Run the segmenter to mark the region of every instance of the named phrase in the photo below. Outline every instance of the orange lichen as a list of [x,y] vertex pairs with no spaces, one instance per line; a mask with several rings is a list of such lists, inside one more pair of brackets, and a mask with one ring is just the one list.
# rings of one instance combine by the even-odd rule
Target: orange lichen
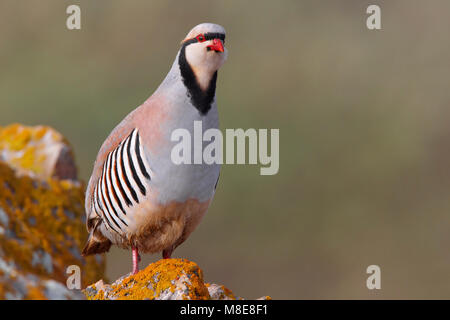
[[7,127],[0,131],[0,148],[2,149],[6,148],[10,149],[14,151],[19,151],[23,149],[31,138],[30,130],[26,130],[20,124],[14,124]]
[[41,288],[33,286],[29,286],[28,289],[28,293],[26,297],[24,298],[27,300],[48,300],[48,299],[43,293]]
[[[36,176],[38,178],[44,178],[49,175],[54,166],[55,156],[55,151],[59,148],[69,145],[66,139],[59,133],[49,127],[43,126],[31,127],[23,126],[19,124],[14,124],[4,128],[0,128],[0,157],[21,174],[25,173]],[[52,144],[52,148],[49,148],[49,144]]]
[[[89,300],[157,300],[208,300],[212,299],[217,300],[244,300],[240,297],[236,297],[231,290],[222,285],[204,283],[202,271],[196,263],[183,259],[163,259],[151,264],[135,275],[127,275],[120,278],[110,285],[106,284],[101,280],[82,291]],[[258,300],[267,300],[272,299],[268,296],[263,296]]]
[[[31,128],[13,125],[6,128],[0,129],[0,160],[5,160],[4,154],[9,152],[7,162],[0,161],[0,208],[3,219],[0,219],[0,259],[9,264],[14,264],[15,272],[22,276],[31,275],[36,276],[41,279],[52,279],[64,284],[69,276],[66,272],[68,266],[73,265],[80,266],[82,272],[81,279],[84,287],[103,276],[105,261],[103,256],[81,258],[80,251],[87,237],[84,220],[84,185],[78,181],[64,180],[57,180],[50,177],[45,178],[41,176],[39,180],[35,179],[33,175],[18,174],[19,166],[29,167],[35,174],[40,172],[39,163],[45,160],[45,152],[37,153],[37,149],[44,146],[33,145],[33,141],[41,139],[49,133],[63,141],[63,137],[46,127]],[[9,284],[13,277],[0,274],[0,299],[4,298],[6,294],[12,290]],[[38,287],[30,287],[27,296],[22,298],[39,299],[45,297]]]
[[208,290],[204,283],[202,270],[193,262],[183,259],[163,259],[151,264],[135,275],[131,275],[117,281],[112,285],[99,288],[95,285],[90,287],[95,293],[89,296],[89,288],[84,291],[88,299],[95,300],[111,299],[130,300],[159,299],[168,294],[179,292],[177,296],[181,299],[192,300],[204,300],[211,299]]

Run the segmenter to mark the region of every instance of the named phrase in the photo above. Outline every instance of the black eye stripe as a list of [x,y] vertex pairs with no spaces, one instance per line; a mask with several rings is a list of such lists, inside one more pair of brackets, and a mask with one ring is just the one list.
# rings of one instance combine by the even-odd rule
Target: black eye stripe
[[206,40],[212,40],[217,38],[223,41],[224,43],[225,41],[225,35],[221,33],[208,33],[204,34]]
[[[225,34],[221,33],[206,33],[202,35],[204,35],[205,41],[212,40],[217,38],[221,40],[222,40],[223,43],[225,43]],[[199,42],[197,38],[193,38],[184,42],[183,45],[188,45],[192,43],[195,43]]]

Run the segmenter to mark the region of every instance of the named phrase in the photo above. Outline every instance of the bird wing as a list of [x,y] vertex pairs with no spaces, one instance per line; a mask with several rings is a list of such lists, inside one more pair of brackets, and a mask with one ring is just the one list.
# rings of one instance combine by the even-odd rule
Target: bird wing
[[89,182],[86,194],[86,201],[87,225],[88,231],[97,227],[97,221],[100,220],[104,223],[105,227],[115,233],[122,235],[126,232],[128,225],[129,215],[134,205],[138,204],[148,192],[148,182],[152,179],[150,175],[151,171],[145,156],[138,129],[130,125],[126,127],[119,125],[111,134],[107,139],[100,150],[94,168],[93,173]]

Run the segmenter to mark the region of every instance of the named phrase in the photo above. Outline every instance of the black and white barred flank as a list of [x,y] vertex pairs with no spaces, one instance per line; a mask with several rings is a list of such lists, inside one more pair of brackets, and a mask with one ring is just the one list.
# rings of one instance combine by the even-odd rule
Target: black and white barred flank
[[139,203],[146,194],[148,190],[146,189],[147,181],[151,179],[149,172],[151,172],[146,161],[141,143],[139,134],[137,129],[133,129],[129,136],[119,144],[119,146],[109,153],[103,165],[102,173],[94,189],[92,203],[92,207],[95,212],[105,223],[106,228],[110,229],[121,235],[123,230],[128,227],[125,216],[129,213],[132,206]]

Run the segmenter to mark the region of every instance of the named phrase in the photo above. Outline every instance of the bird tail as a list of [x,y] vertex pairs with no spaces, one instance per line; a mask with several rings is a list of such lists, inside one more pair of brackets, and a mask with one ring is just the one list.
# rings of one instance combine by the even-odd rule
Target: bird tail
[[100,219],[91,230],[88,237],[86,244],[82,251],[82,256],[86,256],[88,255],[104,253],[104,252],[108,252],[112,244],[110,240],[103,236],[97,228],[100,225],[101,221]]
[[94,254],[98,254],[106,252],[108,252],[111,246],[111,242],[112,241],[108,240],[101,242],[99,242],[94,239],[90,236],[82,252],[82,256],[85,256]]

